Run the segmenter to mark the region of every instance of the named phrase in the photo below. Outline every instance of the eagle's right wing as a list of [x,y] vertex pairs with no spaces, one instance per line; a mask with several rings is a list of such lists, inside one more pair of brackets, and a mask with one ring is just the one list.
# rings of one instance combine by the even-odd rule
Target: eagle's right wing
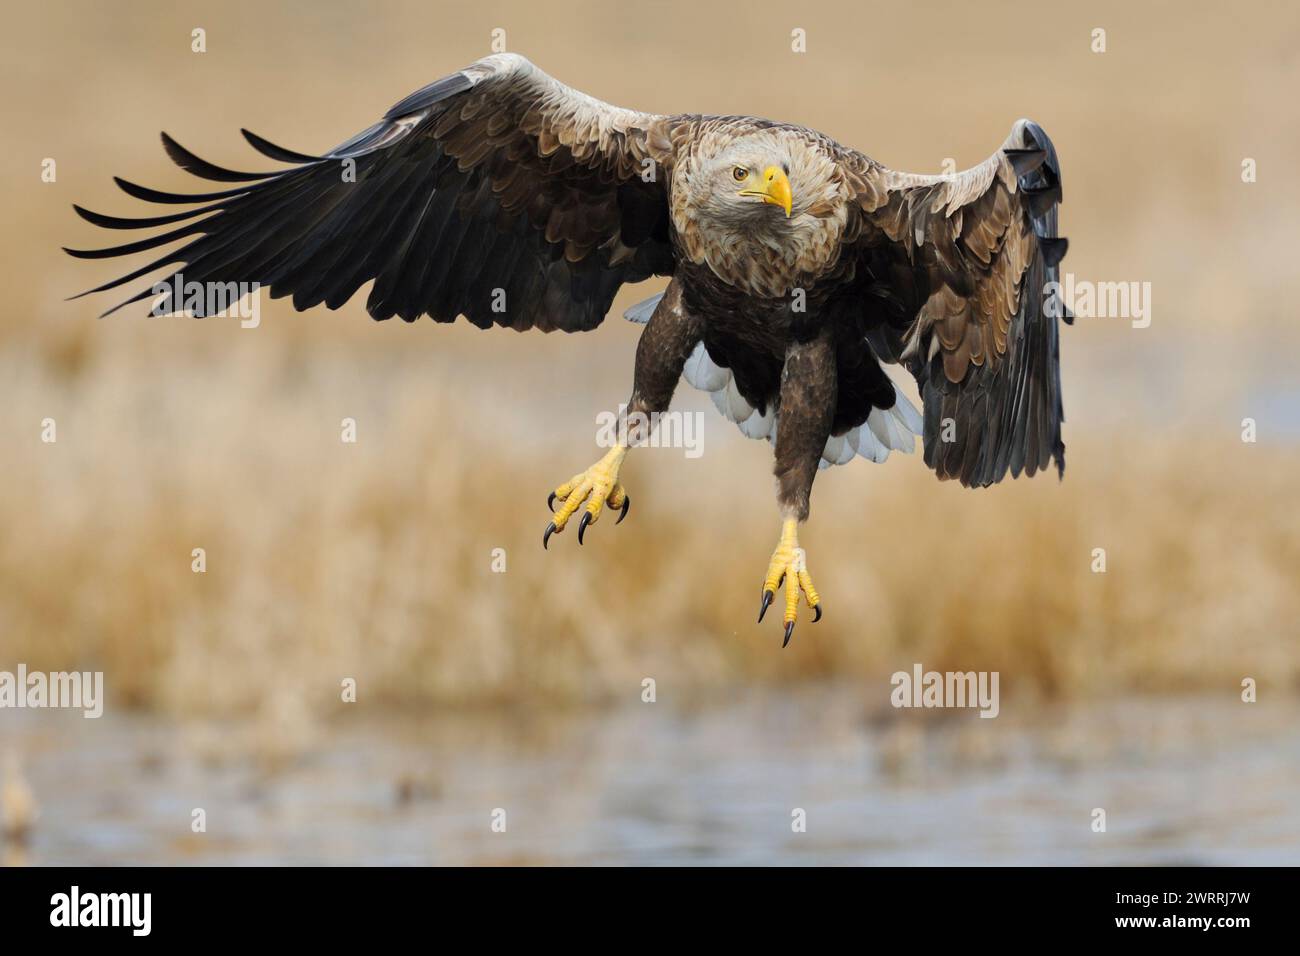
[[[164,134],[163,144],[174,162],[200,178],[241,185],[217,192],[175,195],[117,180],[124,192],[151,203],[204,205],[176,214],[129,220],[76,209],[84,219],[113,230],[181,225],[148,239],[104,249],[67,251],[81,259],[116,257],[189,240],[161,257],[90,292],[104,291],[164,268],[163,283],[256,283],[270,287],[272,297],[291,295],[296,309],[342,306],[366,281],[375,280],[366,308],[374,318],[431,316],[445,322],[465,314],[474,325],[573,331],[598,326],[621,284],[672,272],[664,165],[672,159],[672,119],[610,106],[561,84],[518,55],[498,53],[437,81],[397,103],[378,123],[321,157],[292,152],[245,131],[249,143],[266,157],[293,165],[278,172],[248,173],[220,168],[193,155]],[[163,312],[180,311],[182,303],[163,299]],[[155,295],[151,286],[126,301],[133,302]]]

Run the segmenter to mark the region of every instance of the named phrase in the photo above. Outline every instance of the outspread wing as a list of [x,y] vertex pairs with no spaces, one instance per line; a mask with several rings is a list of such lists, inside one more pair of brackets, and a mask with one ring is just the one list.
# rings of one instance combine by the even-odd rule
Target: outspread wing
[[[139,219],[113,218],[76,207],[82,217],[109,230],[175,226],[151,238],[106,249],[67,251],[91,259],[121,256],[187,240],[161,257],[89,292],[104,291],[167,268],[160,281],[167,284],[257,282],[277,297],[291,295],[295,308],[340,307],[367,281],[375,280],[366,306],[373,318],[414,320],[424,313],[447,323],[463,313],[475,325],[574,331],[598,326],[621,284],[673,272],[664,176],[642,176],[671,157],[671,119],[608,105],[558,83],[517,54],[491,55],[406,97],[373,126],[321,157],[290,151],[245,131],[245,138],[260,154],[292,166],[277,172],[248,174],[208,164],[163,134],[164,148],[177,164],[202,179],[241,184],[221,191],[182,195],[149,189],[118,179],[118,185],[131,196],[157,204],[203,204],[188,211]],[[151,286],[110,310],[159,294]],[[182,309],[166,293],[158,308],[168,312]]]
[[895,172],[858,155],[851,167],[858,203],[865,220],[859,243],[872,290],[887,318],[867,334],[874,351],[883,359],[903,362],[916,377],[923,398],[925,460],[941,478],[958,478],[964,485],[987,486],[1006,476],[1033,475],[1054,460],[1063,473],[1064,455],[1057,317],[1070,318],[1053,291],[1067,242],[1057,234],[1057,207],[1062,197],[1059,164],[1054,146],[1038,124],[1020,119],[1001,149],[980,165],[954,175],[928,176]]

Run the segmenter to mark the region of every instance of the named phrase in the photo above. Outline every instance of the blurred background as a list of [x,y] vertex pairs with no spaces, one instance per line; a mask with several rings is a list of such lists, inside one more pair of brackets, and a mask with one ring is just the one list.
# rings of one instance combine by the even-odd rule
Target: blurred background
[[[0,272],[0,670],[103,670],[109,701],[99,721],[60,711],[0,711],[0,818],[6,863],[1300,863],[1300,398],[1296,354],[1300,16],[1289,4],[753,3],[109,2],[10,4],[3,33]],[[706,412],[701,457],[663,448],[633,452],[622,475],[636,503],[627,521],[541,544],[547,491],[596,458],[596,416],[627,398],[638,329],[618,316],[664,283],[629,287],[596,333],[562,336],[368,320],[362,293],[340,311],[299,314],[263,295],[261,325],[143,317],[144,308],[96,320],[116,296],[64,300],[125,270],[61,253],[115,242],[72,214],[71,202],[114,215],[142,215],[109,176],[187,192],[197,185],[162,155],[159,129],[222,166],[264,168],[237,133],[241,125],[306,153],[329,148],[372,122],[403,95],[486,54],[498,27],[508,46],[570,85],[615,104],[659,112],[754,113],[811,125],[895,168],[928,173],[981,162],[1023,115],[1049,130],[1064,165],[1066,268],[1081,280],[1151,282],[1151,326],[1082,318],[1062,338],[1068,472],[974,492],[936,481],[917,455],[823,471],[802,540],[827,608],[816,628],[806,616],[783,652],[779,623],[754,624],[760,580],[779,530],[767,443],[750,442],[685,385],[675,407]],[[1001,714],[892,709],[889,676],[918,662],[927,669],[1000,672]],[[357,443],[340,442],[341,419],[357,420]],[[1092,832],[1093,808],[1107,809],[1107,833]],[[192,549],[206,549],[207,572],[191,572]],[[807,53],[790,52],[794,28],[806,30]],[[1257,681],[1258,702],[1241,702],[1243,679]],[[41,442],[43,419],[57,421],[57,443]],[[807,811],[807,833],[791,832],[793,809]],[[206,30],[206,53],[190,52],[193,29]],[[193,809],[206,810],[207,832],[191,831]]]

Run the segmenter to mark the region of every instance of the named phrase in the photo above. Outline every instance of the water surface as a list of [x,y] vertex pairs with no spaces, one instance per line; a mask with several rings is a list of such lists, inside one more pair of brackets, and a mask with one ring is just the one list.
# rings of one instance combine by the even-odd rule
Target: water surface
[[[658,703],[597,712],[432,714],[426,717],[340,720],[321,725],[212,724],[108,714],[97,722],[66,713],[3,713],[0,748],[18,752],[39,812],[28,847],[7,846],[6,861],[42,864],[1126,864],[1300,864],[1300,708],[1221,700],[1124,700],[1072,708],[1004,706],[998,719],[980,719],[972,712],[873,711],[850,689],[812,688],[740,699],[689,711]],[[205,810],[207,833],[191,832],[192,809]],[[1106,810],[1106,832],[1093,832],[1094,809]],[[806,813],[806,832],[792,831],[795,810]],[[497,809],[505,810],[505,833],[491,829]]]

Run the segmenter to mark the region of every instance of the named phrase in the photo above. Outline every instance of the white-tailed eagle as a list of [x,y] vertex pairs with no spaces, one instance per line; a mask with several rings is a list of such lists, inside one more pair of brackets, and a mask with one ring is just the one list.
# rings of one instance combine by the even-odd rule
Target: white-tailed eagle
[[[287,166],[272,172],[240,172],[214,166],[163,135],[170,158],[197,177],[231,186],[191,195],[164,192],[116,180],[134,198],[184,211],[130,220],[76,209],[95,225],[119,231],[168,226],[160,235],[105,249],[68,251],[91,260],[171,246],[161,257],[89,292],[105,291],[151,274],[188,283],[257,283],[301,309],[341,306],[373,279],[366,307],[373,318],[450,322],[462,315],[479,327],[581,331],[599,326],[622,284],[670,275],[667,291],[628,312],[645,326],[637,348],[628,419],[643,423],[667,409],[679,377],[711,393],[719,410],[749,436],[773,442],[782,533],[764,579],[759,620],[785,582],[785,641],[789,643],[801,591],[819,619],[822,607],[797,540],[818,468],[862,456],[878,462],[923,436],[925,462],[941,477],[977,487],[1064,464],[1056,307],[1047,292],[1067,245],[1056,233],[1061,173],[1053,145],[1038,124],[1020,119],[1000,149],[977,167],[945,176],[899,173],[811,129],[746,116],[655,115],[610,106],[558,83],[519,55],[497,53],[397,102],[378,123],[321,156],[290,151],[244,131],[254,150]],[[578,540],[608,505],[625,516],[630,502],[618,476],[627,449],[647,436],[635,424],[625,442],[554,491],[544,543],[581,509]],[[881,363],[905,365],[919,384],[923,414],[896,390]],[[171,313],[177,282],[154,308]],[[152,284],[122,304],[158,296]]]

